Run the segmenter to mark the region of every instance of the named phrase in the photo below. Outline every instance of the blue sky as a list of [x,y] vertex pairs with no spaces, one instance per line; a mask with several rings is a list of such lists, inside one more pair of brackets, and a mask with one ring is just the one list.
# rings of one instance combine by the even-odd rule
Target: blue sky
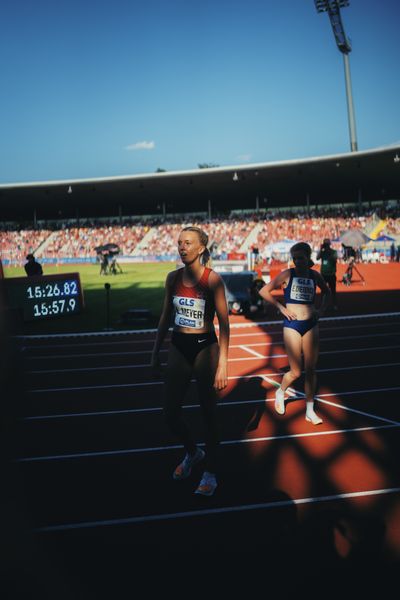
[[[2,6],[2,34],[0,40],[1,96],[0,183],[101,177],[153,172],[159,167],[169,171],[193,169],[205,162],[224,166],[284,160],[348,152],[350,147],[342,56],[337,49],[327,14],[317,14],[313,0],[219,0],[187,1],[83,0],[15,0]],[[399,0],[350,0],[350,6],[341,10],[345,30],[353,45],[350,61],[359,151],[400,142],[400,80],[399,73],[400,37],[398,33],[400,10]]]

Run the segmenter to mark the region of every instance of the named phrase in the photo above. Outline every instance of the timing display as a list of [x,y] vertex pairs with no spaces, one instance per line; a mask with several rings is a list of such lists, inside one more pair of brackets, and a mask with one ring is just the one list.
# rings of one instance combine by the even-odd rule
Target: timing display
[[41,302],[37,304],[32,304],[32,313],[26,309],[26,314],[34,318],[38,318],[42,317],[62,315],[63,314],[76,312],[78,305],[75,299],[70,298],[67,300],[63,299],[59,300],[55,300],[51,302]]
[[7,297],[10,306],[21,310],[24,322],[76,314],[80,313],[83,308],[83,296],[80,281],[79,273],[69,273],[67,274],[48,275],[33,277],[26,277],[8,278],[2,281],[6,284]]
[[46,299],[51,298],[63,298],[73,296],[77,296],[79,293],[78,284],[76,280],[73,279],[60,282],[50,282],[40,285],[30,285],[26,288],[27,300],[42,298]]

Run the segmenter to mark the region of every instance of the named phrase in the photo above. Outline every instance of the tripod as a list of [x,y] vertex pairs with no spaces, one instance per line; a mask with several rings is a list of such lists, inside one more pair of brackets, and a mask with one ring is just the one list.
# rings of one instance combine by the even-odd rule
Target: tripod
[[118,272],[121,273],[123,272],[121,267],[117,261],[115,257],[112,257],[109,267],[109,270],[111,274],[116,275]]
[[354,257],[351,257],[347,268],[344,274],[341,282],[347,286],[350,286],[352,282],[353,274],[353,272],[357,273],[363,285],[366,283],[364,278],[360,272],[357,268],[354,261]]

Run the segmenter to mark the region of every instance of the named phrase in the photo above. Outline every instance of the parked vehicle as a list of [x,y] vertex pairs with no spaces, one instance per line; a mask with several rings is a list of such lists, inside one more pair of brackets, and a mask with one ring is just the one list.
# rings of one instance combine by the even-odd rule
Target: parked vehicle
[[263,304],[258,300],[261,300],[257,293],[257,289],[260,285],[256,271],[242,271],[240,272],[220,272],[219,274],[222,278],[224,282],[226,290],[226,295],[230,314],[248,314],[256,311]]

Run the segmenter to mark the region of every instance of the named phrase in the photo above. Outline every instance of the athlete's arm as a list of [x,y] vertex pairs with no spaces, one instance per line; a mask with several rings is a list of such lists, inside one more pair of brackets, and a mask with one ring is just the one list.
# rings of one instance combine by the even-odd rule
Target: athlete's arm
[[225,294],[225,287],[221,277],[213,271],[210,274],[210,286],[213,291],[216,313],[219,325],[219,360],[214,382],[214,388],[218,390],[224,389],[227,385],[228,379],[227,371],[229,340],[230,334],[228,306]]
[[272,291],[276,289],[280,289],[283,284],[288,282],[290,275],[290,270],[286,269],[280,273],[271,281],[261,288],[258,292],[263,299],[277,308],[284,316],[290,320],[296,319],[296,315],[289,310],[282,304],[272,295]]
[[176,275],[176,272],[170,272],[167,276],[165,284],[165,292],[163,306],[159,322],[151,358],[151,366],[155,368],[160,366],[159,355],[160,349],[170,325],[173,306],[172,299],[172,284]]
[[321,289],[322,297],[321,304],[318,310],[316,310],[316,314],[318,317],[324,314],[330,304],[332,295],[330,290],[325,281],[319,272],[315,271],[316,278],[316,282],[317,286]]

